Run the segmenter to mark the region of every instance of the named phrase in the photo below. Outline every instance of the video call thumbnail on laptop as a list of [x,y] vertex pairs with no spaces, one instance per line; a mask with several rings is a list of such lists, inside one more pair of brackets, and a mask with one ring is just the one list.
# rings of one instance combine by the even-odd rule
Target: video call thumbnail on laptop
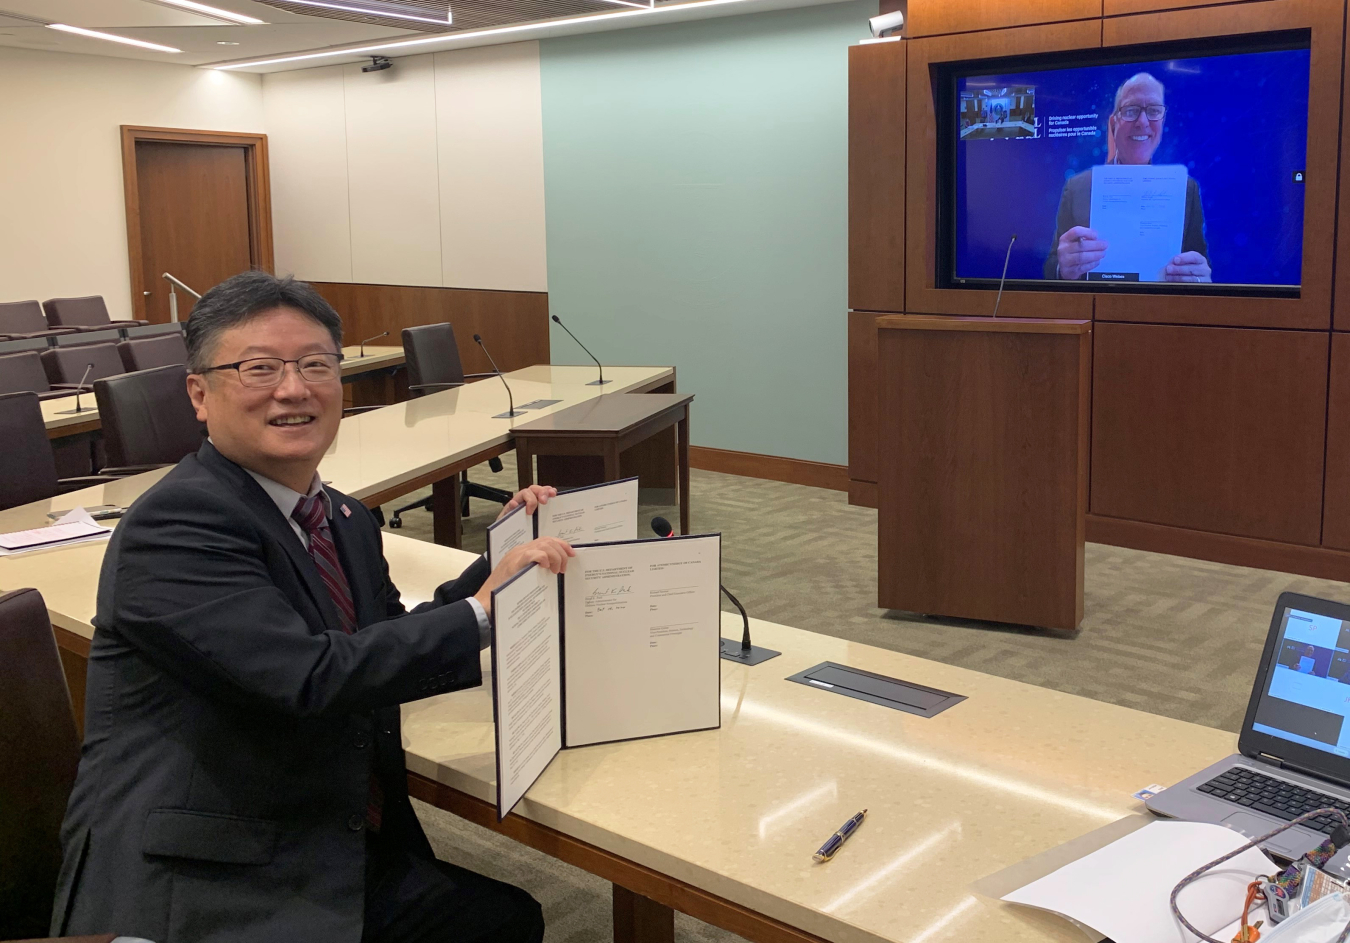
[[[1284,592],[1277,601],[1239,739],[1238,752],[1152,797],[1145,804],[1155,813],[1181,819],[1222,823],[1254,838],[1318,807],[1337,807],[1350,814],[1350,640],[1350,605]],[[1264,845],[1270,851],[1293,859],[1315,846],[1335,824],[1329,816],[1289,830]],[[1350,853],[1344,850],[1330,863],[1330,869],[1350,874]]]

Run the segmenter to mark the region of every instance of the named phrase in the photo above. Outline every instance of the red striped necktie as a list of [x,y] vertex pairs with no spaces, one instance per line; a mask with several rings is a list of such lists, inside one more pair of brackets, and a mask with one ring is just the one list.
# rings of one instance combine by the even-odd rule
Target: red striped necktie
[[354,633],[357,628],[353,599],[348,581],[339,561],[325,509],[324,497],[322,492],[300,499],[292,513],[293,518],[308,536],[308,550],[338,612],[341,628],[348,634]]
[[[291,516],[308,536],[308,551],[338,612],[341,629],[348,634],[353,634],[358,628],[350,585],[340,563],[325,510],[322,492],[306,497],[301,496]],[[372,773],[366,818],[367,826],[373,831],[379,831],[382,817],[383,793],[378,780]]]

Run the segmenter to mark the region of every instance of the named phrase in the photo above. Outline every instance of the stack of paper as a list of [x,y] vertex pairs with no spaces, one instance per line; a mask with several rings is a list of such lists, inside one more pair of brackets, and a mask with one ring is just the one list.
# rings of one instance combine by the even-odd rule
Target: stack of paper
[[[1172,890],[1186,875],[1248,842],[1240,833],[1215,824],[1166,821],[1152,823],[1002,898],[1006,901],[1049,910],[1085,925],[1119,943],[1194,943],[1197,939],[1174,918],[1169,903]],[[1258,875],[1272,875],[1280,869],[1259,849],[1248,849],[1190,884],[1179,897],[1177,905],[1192,925],[1216,939],[1229,940],[1236,934],[1248,883]],[[1248,918],[1252,922],[1266,917],[1263,907]]]
[[50,549],[88,541],[106,539],[111,533],[111,529],[97,524],[82,506],[74,509],[49,526],[4,534],[0,534],[0,556],[30,551]]

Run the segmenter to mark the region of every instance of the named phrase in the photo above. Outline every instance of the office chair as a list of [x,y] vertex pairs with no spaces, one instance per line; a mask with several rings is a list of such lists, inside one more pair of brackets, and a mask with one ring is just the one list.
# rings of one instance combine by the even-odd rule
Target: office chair
[[187,353],[182,332],[173,332],[154,336],[131,339],[118,342],[116,346],[126,371],[131,372],[172,365],[186,365]]
[[94,383],[94,393],[98,406],[109,467],[102,469],[102,474],[117,475],[133,474],[172,464],[199,449],[205,436],[205,428],[197,419],[186,388],[186,366],[169,365],[100,379]]
[[33,392],[42,400],[73,395],[74,386],[52,385],[43,366],[39,351],[32,350],[0,355],[0,394],[20,392]]
[[0,595],[0,708],[0,754],[6,759],[0,766],[0,939],[21,939],[47,936],[62,853],[59,834],[79,758],[80,743],[68,689],[44,602],[38,590],[28,588]]
[[[468,380],[494,376],[492,373],[465,374],[451,325],[447,322],[403,329],[402,338],[411,396],[418,397],[441,390],[463,386]],[[470,496],[506,505],[512,497],[511,492],[471,482],[464,471],[460,484],[460,512],[462,517],[468,517]],[[401,515],[410,509],[430,509],[430,497],[421,501],[396,509],[389,521],[389,528],[402,527]],[[487,462],[494,473],[500,473],[503,467],[499,458],[494,457]]]
[[18,392],[0,395],[0,441],[5,444],[4,457],[0,462],[0,510],[50,498],[55,495],[116,480],[114,476],[96,475],[59,479],[52,447],[47,438],[44,420],[39,404],[38,395],[32,392]]
[[74,328],[51,328],[45,319],[39,302],[33,300],[7,303],[0,303],[0,340],[10,340],[52,337],[76,333]]
[[[74,390],[83,379],[86,386],[94,380],[123,373],[125,369],[115,344],[111,342],[85,344],[48,348],[39,354],[49,381],[53,386],[64,385]],[[92,363],[86,378],[85,374]]]
[[57,298],[44,301],[42,306],[48,323],[52,328],[69,327],[82,331],[103,330],[132,327],[149,324],[147,320],[111,320],[102,296],[95,295],[75,298]]

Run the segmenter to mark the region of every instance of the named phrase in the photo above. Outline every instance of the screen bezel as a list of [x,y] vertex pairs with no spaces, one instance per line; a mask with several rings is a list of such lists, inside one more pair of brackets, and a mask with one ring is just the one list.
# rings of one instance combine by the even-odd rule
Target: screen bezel
[[[1125,46],[938,63],[931,66],[935,102],[937,189],[935,231],[937,249],[935,287],[939,289],[998,290],[1001,278],[956,277],[956,147],[960,137],[957,116],[957,85],[960,79],[991,74],[1103,66],[1289,50],[1311,50],[1312,29],[1302,28],[1241,35],[1180,40]],[[1102,294],[1185,295],[1300,299],[1306,270],[1306,240],[1300,267],[1300,286],[1180,283],[1118,283],[1078,280],[1006,279],[1004,290]],[[1305,124],[1305,135],[1311,127],[1310,113]]]
[[1290,592],[1280,594],[1274,610],[1270,627],[1239,738],[1238,749],[1243,755],[1254,758],[1261,754],[1278,758],[1289,766],[1340,782],[1350,784],[1350,759],[1275,736],[1255,731],[1253,727],[1260,700],[1268,688],[1274,657],[1282,632],[1285,610],[1295,609],[1350,622],[1350,605]]

